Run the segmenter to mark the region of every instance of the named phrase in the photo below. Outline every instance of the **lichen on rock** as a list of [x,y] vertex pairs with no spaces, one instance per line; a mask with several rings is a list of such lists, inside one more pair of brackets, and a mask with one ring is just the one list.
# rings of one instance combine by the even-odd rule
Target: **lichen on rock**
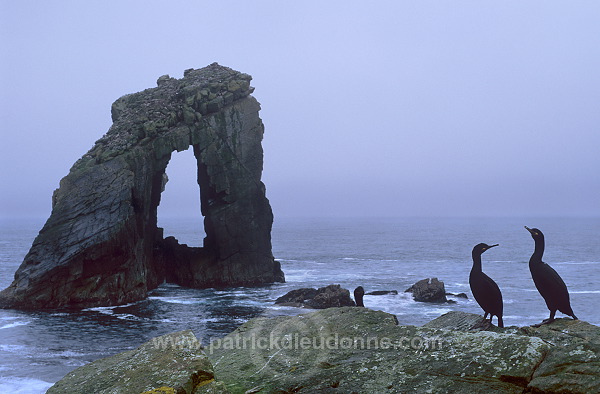
[[584,322],[561,319],[540,328],[516,327],[481,329],[481,316],[460,312],[451,312],[421,327],[398,324],[393,315],[364,308],[343,307],[326,309],[298,316],[251,320],[226,337],[213,341],[206,350],[215,368],[215,378],[223,382],[232,393],[243,393],[252,388],[261,392],[316,392],[494,392],[511,393],[534,392],[562,392],[583,393],[594,392],[600,384],[600,354],[598,348],[600,328]]
[[[214,387],[219,386],[215,381],[213,368],[206,355],[200,343],[190,329],[154,338],[135,349],[98,360],[80,367],[68,374],[48,390],[48,394],[57,393],[140,393],[144,392],[156,394],[181,393],[191,394],[202,392],[197,389],[203,387],[206,391],[210,386]],[[217,392],[227,392],[222,389]]]
[[[541,327],[484,327],[481,316],[457,311],[450,312],[420,327],[399,324],[394,315],[365,308],[342,307],[326,309],[293,317],[257,318],[251,320],[223,338],[214,339],[202,352],[194,351],[186,353],[186,345],[197,343],[191,332],[177,333],[153,339],[138,349],[93,362],[72,372],[54,386],[49,392],[91,392],[87,382],[96,384],[94,392],[136,392],[130,384],[142,382],[147,394],[169,393],[171,388],[178,393],[200,393],[349,392],[373,393],[436,392],[469,393],[475,392],[514,393],[530,392],[587,393],[596,392],[600,384],[600,328],[584,322],[562,319]],[[164,355],[145,356],[153,345],[174,343],[170,352]],[[194,384],[184,385],[190,375]],[[175,380],[165,377],[180,376]],[[129,377],[126,382],[121,375]]]

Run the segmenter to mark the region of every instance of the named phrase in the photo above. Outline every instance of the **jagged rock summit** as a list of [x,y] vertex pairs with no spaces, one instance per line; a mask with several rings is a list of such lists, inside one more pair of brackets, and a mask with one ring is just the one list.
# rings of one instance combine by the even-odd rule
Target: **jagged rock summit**
[[[201,69],[186,71],[180,80],[164,75],[157,80],[158,87],[122,97],[115,101],[111,109],[113,124],[105,135],[75,163],[52,197],[52,212],[15,275],[13,283],[0,293],[0,306],[18,308],[85,307],[122,304],[145,298],[148,291],[165,281],[195,288],[252,285],[284,281],[284,275],[272,254],[270,233],[273,217],[261,178],[263,161],[262,140],[264,128],[258,113],[261,105],[251,95],[250,76],[215,63]],[[196,158],[200,199],[206,237],[202,248],[187,247],[171,237],[163,239],[162,229],[157,227],[157,209],[166,180],[165,170],[173,152],[185,150],[192,146]]]

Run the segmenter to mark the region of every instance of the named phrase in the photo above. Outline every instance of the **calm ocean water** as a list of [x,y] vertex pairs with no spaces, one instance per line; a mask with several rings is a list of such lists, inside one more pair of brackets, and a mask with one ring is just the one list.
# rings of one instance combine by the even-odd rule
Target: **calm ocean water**
[[[445,282],[447,291],[455,293],[464,292],[471,296],[468,283],[472,247],[480,242],[501,244],[483,255],[483,270],[497,282],[503,293],[506,325],[530,325],[548,317],[548,312],[530,277],[527,262],[533,250],[533,241],[523,225],[540,228],[546,235],[545,261],[554,267],[564,279],[570,291],[573,309],[580,319],[600,326],[600,315],[596,306],[600,304],[600,218],[388,218],[384,219],[276,219],[273,230],[273,253],[282,264],[288,283],[256,288],[238,288],[226,290],[193,290],[167,284],[152,292],[147,300],[120,307],[92,308],[73,313],[57,311],[31,312],[0,310],[0,392],[41,393],[71,370],[90,361],[136,347],[154,336],[189,328],[205,341],[212,337],[222,336],[252,317],[298,314],[300,309],[273,306],[273,300],[290,290],[302,287],[317,287],[335,283],[352,290],[360,284],[367,290],[399,290],[399,295],[365,296],[365,306],[397,315],[401,324],[420,325],[450,310],[482,313],[473,299],[457,299],[457,304],[427,304],[414,302],[404,290],[419,279],[436,277]],[[8,285],[45,219],[0,222],[0,288]],[[167,233],[190,245],[200,246],[202,236],[196,224],[190,219],[160,220]]]

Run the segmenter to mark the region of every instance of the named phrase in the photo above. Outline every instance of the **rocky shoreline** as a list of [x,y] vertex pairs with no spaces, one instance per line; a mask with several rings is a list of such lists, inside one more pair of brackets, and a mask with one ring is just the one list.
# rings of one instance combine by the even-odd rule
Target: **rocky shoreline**
[[201,346],[191,331],[178,332],[153,339],[137,349],[90,363],[73,371],[49,389],[47,393],[80,392],[210,393],[375,392],[501,392],[505,393],[540,392],[590,393],[600,388],[600,327],[578,320],[562,319],[540,327],[495,327],[477,315],[461,312],[450,312],[420,327],[400,324],[394,315],[366,308],[339,307],[325,309],[292,317],[260,318],[252,319],[225,337]]

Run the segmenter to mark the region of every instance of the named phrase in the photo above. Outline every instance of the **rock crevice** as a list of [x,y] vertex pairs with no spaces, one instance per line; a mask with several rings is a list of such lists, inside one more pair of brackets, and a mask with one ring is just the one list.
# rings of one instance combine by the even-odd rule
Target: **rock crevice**
[[[202,69],[186,71],[181,79],[163,76],[158,79],[158,87],[119,98],[111,107],[113,125],[71,169],[52,196],[52,212],[15,275],[13,283],[0,293],[0,306],[22,308],[82,307],[120,304],[143,299],[148,292],[166,279],[185,286],[206,287],[257,285],[285,280],[283,273],[272,255],[270,234],[273,217],[261,178],[263,162],[262,140],[264,127],[259,115],[260,105],[251,95],[250,76],[215,63]],[[173,152],[185,150],[192,146],[197,162],[201,204],[206,236],[203,248],[193,248],[163,239],[162,231],[157,226],[157,209],[165,183],[165,170]]]

